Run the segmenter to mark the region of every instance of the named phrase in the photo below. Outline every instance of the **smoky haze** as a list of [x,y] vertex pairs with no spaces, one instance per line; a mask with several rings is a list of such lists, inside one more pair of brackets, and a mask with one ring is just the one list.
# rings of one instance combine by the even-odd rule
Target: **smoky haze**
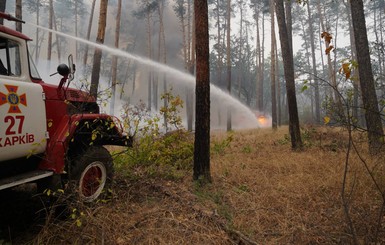
[[[87,67],[82,67],[84,50],[86,45],[78,43],[78,52],[76,48],[76,41],[53,34],[52,59],[47,61],[47,46],[48,35],[47,31],[39,30],[39,38],[38,43],[39,53],[37,62],[39,70],[44,81],[51,83],[58,83],[60,77],[50,77],[49,75],[56,71],[58,63],[67,63],[67,56],[73,53],[77,71],[76,78],[79,82],[74,81],[72,86],[84,87],[84,81],[89,82],[94,47],[89,47]],[[118,57],[118,84],[124,84],[117,88],[117,100],[115,111],[110,112],[108,103],[101,106],[103,111],[119,115],[119,109],[125,103],[135,104],[141,102],[148,103],[148,87],[149,71],[154,72],[154,68],[141,65],[134,61],[120,57]],[[148,58],[148,32],[146,18],[135,18],[134,14],[138,9],[137,1],[122,1],[122,8],[119,49]],[[184,64],[182,52],[182,33],[180,23],[172,8],[173,4],[169,3],[165,5],[163,17],[167,61],[167,65],[182,71],[184,70]],[[57,9],[61,1],[54,1],[56,21],[56,27],[59,32],[75,36],[75,10]],[[216,91],[217,95],[222,94],[217,98],[212,94],[212,123],[214,128],[221,128],[226,126],[226,107],[223,107],[223,95],[221,91]],[[107,47],[114,47],[117,5],[116,1],[110,1],[108,7],[106,33],[104,43]],[[110,71],[112,55],[107,52],[103,52],[100,82],[100,90],[106,90],[111,87],[111,75]],[[152,59],[158,61],[159,17],[156,11],[152,16],[151,23]],[[91,4],[89,0],[84,7],[84,13],[78,19],[78,36],[85,40],[89,21],[91,8]],[[187,89],[185,83],[180,83],[180,78],[167,77],[168,88],[172,88],[173,93],[179,95],[185,101],[186,90],[193,91],[193,82]],[[255,127],[255,118],[249,121],[250,115],[234,112],[234,128],[241,128],[243,124],[247,127]],[[90,41],[95,41],[98,27],[100,1],[96,1]],[[29,10],[23,3],[23,20],[36,24],[36,13]],[[47,7],[42,7],[40,11],[39,26],[48,27],[48,16]],[[155,75],[159,79],[158,90],[158,108],[152,108],[156,111],[163,103],[160,99],[160,95],[163,91],[163,72]],[[35,39],[37,29],[24,24],[23,33]],[[6,12],[13,14],[15,10],[14,2],[6,5]],[[33,57],[36,50],[36,39],[30,43],[30,50]],[[60,60],[57,51],[58,39],[60,44]],[[8,21],[7,25],[13,28],[14,23]],[[182,118],[186,116],[185,109],[182,109]],[[233,98],[228,100],[234,102]],[[163,63],[163,56],[160,61]]]

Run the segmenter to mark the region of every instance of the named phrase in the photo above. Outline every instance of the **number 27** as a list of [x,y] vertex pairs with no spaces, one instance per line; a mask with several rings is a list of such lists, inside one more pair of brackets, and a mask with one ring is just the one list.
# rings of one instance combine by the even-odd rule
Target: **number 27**
[[[6,135],[12,135],[16,134],[15,128],[17,128],[17,133],[20,134],[22,133],[23,124],[24,122],[25,116],[19,115],[21,116],[14,116],[16,117],[11,116],[7,116],[4,118],[4,122],[9,124],[6,130]],[[16,125],[18,122],[18,126]]]

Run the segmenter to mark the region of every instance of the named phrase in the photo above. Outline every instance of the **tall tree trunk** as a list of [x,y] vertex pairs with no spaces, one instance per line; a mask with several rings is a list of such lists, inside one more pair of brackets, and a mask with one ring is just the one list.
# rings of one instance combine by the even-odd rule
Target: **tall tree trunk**
[[[188,17],[187,15],[188,20],[187,33],[188,39],[187,37],[188,53],[188,70],[190,74],[194,75],[194,70],[196,61],[195,58],[195,48],[196,44],[195,33],[195,14],[191,14],[194,10],[192,12],[191,0],[188,0]],[[188,131],[192,131],[193,129],[194,105],[194,100],[193,91],[189,90],[186,94],[187,94],[186,101],[187,107],[186,105],[187,115],[187,121]]]
[[[189,48],[187,50],[187,55],[189,58],[189,62],[194,55],[195,57],[195,47],[192,47],[192,39],[195,39],[195,14],[190,12],[192,12],[195,10],[192,11],[193,7],[191,3],[191,1],[195,1],[193,0],[187,0],[187,42],[189,46],[188,45]],[[194,32],[194,36],[193,34]]]
[[[332,88],[331,89],[327,89],[327,94],[335,101],[336,97],[334,92],[337,88],[335,79],[335,76],[333,76],[333,67],[332,65],[330,53],[327,56],[328,77],[329,84],[330,84]],[[319,0],[318,1],[317,7],[320,18],[321,32],[322,33],[326,32],[329,33],[329,29],[327,26],[327,21],[325,20],[324,11],[322,11],[321,1]],[[330,47],[330,42],[325,41],[325,48],[327,51]],[[321,55],[323,55],[323,52],[321,52]]]
[[291,14],[292,8],[292,1],[284,1],[285,15],[286,25],[289,41],[288,39],[291,52],[293,55],[293,48],[292,39],[293,41],[292,34],[292,12]]
[[276,42],[275,37],[275,25],[274,4],[274,0],[270,0],[270,6],[271,26],[271,67],[270,71],[271,89],[271,93],[272,113],[272,127],[273,129],[277,129],[278,122],[277,119],[277,111],[276,92],[276,70],[275,72],[276,66],[275,68],[276,63],[275,58],[276,60],[275,49]]
[[276,42],[275,41],[275,46],[276,64],[276,75],[277,93],[276,91],[277,97],[277,120],[278,126],[280,126],[282,125],[282,121],[281,104],[281,85],[279,77],[280,77],[279,61],[278,52],[278,46]]
[[259,75],[260,75],[260,82],[259,99],[259,103],[258,101],[259,107],[259,111],[264,111],[265,107],[264,92],[264,73],[265,67],[264,69],[265,55],[265,31],[265,15],[263,12],[262,17],[262,34],[261,53],[261,59]]
[[311,13],[310,7],[310,3],[308,1],[307,6],[308,18],[310,37],[311,50],[312,62],[312,68],[314,80],[314,84],[315,108],[315,119],[317,124],[321,123],[320,114],[320,100],[319,83],[318,78],[316,61],[315,50],[315,40],[314,36],[313,19]]
[[365,116],[368,133],[369,149],[372,154],[379,152],[384,142],[384,134],[379,110],[371,64],[370,57],[366,26],[365,21],[364,9],[362,0],[357,0],[355,1],[350,1],[355,41],[356,44],[358,64],[360,68],[359,70],[360,82],[362,93],[362,99],[365,111]]
[[[149,59],[151,59],[153,58],[152,49],[152,24],[151,26],[152,21],[152,17],[150,11],[149,9],[146,15],[147,35],[147,49]],[[152,81],[153,79],[152,74],[153,76],[152,72],[151,67],[148,72],[148,103],[147,107],[148,111],[151,111],[152,99]]]
[[[384,58],[385,60],[384,54],[383,52],[379,52],[380,69],[379,71],[381,75],[380,76],[380,82],[383,86],[385,78],[383,73],[384,71],[384,67],[385,63]],[[378,11],[380,12],[379,29],[381,30],[380,32],[380,38],[379,42],[382,43],[384,43],[384,33],[382,30],[384,30],[383,16],[384,12],[382,11]],[[385,4],[384,0],[381,0],[380,2],[381,6],[385,6]],[[384,90],[382,94],[383,96],[385,95],[385,91]]]
[[[338,92],[338,87],[336,74],[337,68],[337,47],[338,29],[338,25],[339,19],[338,14],[336,17],[335,30],[334,45],[333,54],[334,52],[334,58],[332,72],[332,77],[333,85],[335,88],[334,95],[336,102],[337,100],[338,105],[342,105],[342,102]],[[341,109],[342,111],[342,108]]]
[[259,19],[260,11],[257,4],[255,4],[255,8],[256,8],[255,12],[256,18],[255,16],[256,22],[256,36],[257,34],[256,41],[256,50],[257,54],[256,61],[256,67],[257,71],[256,80],[256,108],[260,113],[263,109],[263,78],[261,74],[263,68],[261,68],[262,64],[262,54],[261,49],[260,34],[260,30]]
[[[53,0],[49,0],[49,24],[48,22],[49,29],[53,29],[53,15],[54,11],[53,6]],[[52,50],[52,32],[49,32],[48,35],[47,56],[47,60],[49,61],[51,60]]]
[[[217,83],[219,87],[222,83],[222,69],[223,55],[221,45],[222,45],[221,32],[221,12],[220,14],[221,5],[219,5],[223,2],[219,0],[216,0],[215,5],[216,3],[215,12],[217,31],[217,44],[216,44],[218,48],[217,71]],[[218,109],[218,125],[221,125],[222,121],[222,116],[221,118],[222,113]],[[218,100],[217,104],[220,104],[219,100]]]
[[243,11],[244,7],[243,4],[243,0],[238,0],[238,2],[240,9],[240,18],[239,37],[239,42],[238,57],[237,68],[238,74],[237,78],[238,90],[238,97],[240,100],[241,96],[242,78],[242,65],[243,60],[242,56],[243,46],[243,21]]
[[[308,80],[311,80],[311,78],[310,74],[312,73],[310,63],[311,65],[310,58],[310,47],[309,40],[305,39],[304,41],[305,51],[305,55],[306,63],[308,64],[306,67],[306,72],[308,72]],[[303,35],[305,38],[308,34],[309,30],[306,29],[306,20],[302,18],[300,18],[300,19]],[[312,93],[311,92],[309,96],[310,98],[310,103],[311,115],[313,119],[314,113],[314,98]],[[313,85],[312,82],[311,85]]]
[[[113,116],[114,114],[116,93],[117,75],[117,65],[118,59],[117,55],[112,57],[111,76],[111,88],[112,92],[111,99],[110,108],[110,112]],[[122,0],[118,0],[118,3],[115,27],[115,41],[114,45],[118,50],[119,46],[120,32],[121,12]]]
[[[75,36],[78,37],[78,1],[74,1],[75,8],[74,12],[75,18]],[[76,61],[79,60],[78,43],[78,41],[75,41],[75,47],[76,57]]]
[[217,67],[218,71],[217,80],[217,84],[221,84],[222,78],[222,57],[223,57],[221,45],[221,28],[220,9],[220,3],[223,1],[217,0],[216,1],[216,8],[215,15],[216,13],[217,31],[217,37],[218,55]]
[[[6,0],[0,0],[0,12],[5,12],[6,6]],[[1,25],[5,24],[4,23],[4,21],[1,17],[0,22]]]
[[[231,94],[231,59],[230,54],[231,44],[230,40],[231,24],[231,0],[227,0],[227,13],[226,22],[227,42],[226,49],[227,69],[227,91],[230,96]],[[231,116],[231,112],[229,108],[227,110],[227,131],[231,131],[232,127]]]
[[[373,31],[375,38],[375,42],[378,43],[379,43],[378,25],[377,23],[378,21],[377,12],[377,8],[375,5],[373,8]],[[377,50],[378,64],[378,68],[381,75],[381,50],[379,49]],[[381,12],[380,10],[379,12]],[[381,29],[380,31],[382,31]]]
[[[359,96],[360,92],[359,85],[359,78],[358,71],[359,67],[357,67],[357,69],[352,71],[351,78],[353,85],[354,92],[353,99],[353,103],[352,114],[353,118],[358,119],[359,115]],[[344,4],[347,12],[348,18],[349,35],[351,50],[351,59],[353,60],[357,60],[356,49],[354,37],[354,32],[352,24],[352,20],[350,6],[349,1],[343,1]],[[357,120],[357,123],[363,125],[360,121],[361,120]]]
[[[182,9],[179,14],[180,23],[182,32],[182,45],[184,61],[184,67],[186,71],[189,71],[189,61],[190,57],[188,55],[190,47],[187,40],[189,40],[188,33],[186,32],[190,29],[186,27],[186,17],[187,19],[187,23],[189,24],[190,22],[188,18],[191,17],[188,15],[186,16],[184,10],[184,2],[179,2],[178,0],[178,4],[180,4],[179,8]],[[189,90],[186,88],[185,92],[186,98],[186,105],[187,125],[188,131],[192,131],[192,120],[190,120],[191,116],[190,117],[191,111],[192,110],[190,110],[192,102],[190,98]],[[166,126],[166,116],[164,120]],[[188,10],[188,13],[190,13],[190,10]],[[188,6],[189,8],[189,3]]]
[[[39,43],[39,28],[36,28],[35,38],[36,43],[35,54],[35,62],[37,63],[39,59],[40,46]],[[38,26],[40,25],[39,21],[40,17],[40,0],[36,0],[36,25]]]
[[290,40],[285,19],[285,12],[284,7],[283,0],[275,0],[275,4],[278,24],[282,55],[284,66],[284,71],[285,75],[289,114],[289,130],[291,138],[292,148],[297,150],[302,148],[303,146],[301,138],[299,121],[298,114],[296,95],[295,87],[294,70],[293,57],[292,50],[290,44]]
[[[91,81],[90,94],[96,98],[97,98],[99,82],[100,74],[100,70],[102,54],[102,50],[98,48],[96,48],[94,54],[93,66],[92,68]],[[106,27],[107,15],[107,10],[108,0],[101,0],[100,3],[100,11],[99,16],[98,31],[96,41],[97,43],[102,44],[104,43],[105,31]]]
[[[168,64],[167,63],[166,42],[164,25],[163,21],[164,5],[164,0],[161,0],[159,4],[159,10],[158,8],[159,14],[159,23],[160,41],[161,45],[159,47],[162,51],[163,56],[163,60],[160,57],[160,61],[164,61],[163,62],[164,64]],[[166,77],[165,73],[163,76],[163,93],[166,94],[168,89]],[[168,107],[168,102],[165,98],[163,101],[163,107],[166,108]],[[164,122],[166,130],[167,130],[167,119],[165,115],[164,120]]]
[[[322,72],[321,72],[323,80],[326,81],[328,79],[326,75],[327,73],[325,69],[326,67],[324,57],[324,51],[321,47],[322,47],[322,40],[321,35],[318,35],[319,47],[320,47],[319,51],[320,52],[319,57],[321,57],[321,64]],[[323,86],[323,98],[327,98],[329,95],[330,91],[330,87],[328,86]],[[321,21],[319,21],[318,26],[318,33],[322,33],[322,25]],[[324,99],[320,98],[322,102],[322,100]]]
[[[61,58],[61,51],[60,46],[61,48],[60,41],[60,37],[57,35],[55,35],[56,38],[56,42],[57,54],[59,62],[60,62]],[[55,31],[58,31],[56,19],[54,12],[53,14],[53,24]]]
[[258,96],[257,103],[257,108],[259,112],[263,112],[265,108],[264,103],[264,83],[265,77],[264,73],[265,69],[265,16],[263,12],[262,14],[262,38],[261,43],[259,47],[260,51],[260,60],[258,68],[258,74],[257,74],[259,82],[257,86],[259,88],[258,91],[257,98]]
[[[22,1],[20,0],[16,0],[16,4],[15,17],[19,19],[22,19]],[[17,31],[22,32],[22,23],[20,22],[16,22],[16,29]]]
[[[94,12],[96,0],[93,0],[92,3],[92,5],[90,15],[87,31],[87,35],[86,39],[89,40],[90,40],[90,37],[92,26]],[[85,46],[85,51],[83,59],[83,66],[86,66],[88,57],[88,45]]]
[[193,180],[200,180],[204,183],[207,182],[211,182],[210,165],[210,92],[209,47],[208,9],[207,0],[195,0],[194,3],[196,43],[196,115],[195,132]]
[[[164,29],[163,20],[164,0],[160,0],[158,3],[158,8],[157,6],[159,21],[158,44],[158,62],[163,62],[162,57],[162,55],[164,59],[165,45],[164,43],[163,45],[164,37]],[[160,81],[159,76],[158,74],[157,76],[153,83],[154,93],[153,91],[154,98],[153,100],[154,108],[157,112],[158,108],[158,89]],[[165,82],[165,79],[162,80]]]

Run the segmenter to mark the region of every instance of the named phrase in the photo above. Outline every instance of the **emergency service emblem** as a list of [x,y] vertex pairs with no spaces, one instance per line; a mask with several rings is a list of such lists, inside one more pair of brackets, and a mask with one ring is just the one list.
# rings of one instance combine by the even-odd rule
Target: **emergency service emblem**
[[26,93],[20,95],[17,93],[18,87],[19,86],[7,85],[3,85],[7,88],[8,94],[3,94],[5,93],[0,92],[0,106],[2,106],[5,104],[9,104],[9,108],[8,113],[21,113],[19,106],[20,105],[28,106],[27,105]]

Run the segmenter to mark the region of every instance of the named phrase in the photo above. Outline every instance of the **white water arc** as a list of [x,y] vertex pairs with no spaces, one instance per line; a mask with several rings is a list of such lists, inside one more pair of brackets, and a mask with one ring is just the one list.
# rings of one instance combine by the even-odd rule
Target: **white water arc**
[[[109,47],[105,45],[97,43],[81,38],[57,31],[41,26],[26,22],[27,24],[40,29],[57,34],[57,35],[81,42],[88,45],[105,51],[113,55],[133,60],[143,65],[149,66],[155,68],[159,71],[166,73],[173,76],[177,77],[179,82],[183,82],[187,86],[195,86],[195,77],[190,74],[164,64],[156,62],[147,58],[132,54],[120,49],[116,48]],[[253,111],[245,105],[238,100],[219,88],[212,84],[210,84],[210,93],[215,96],[219,100],[221,101],[221,105],[232,109],[238,113],[242,112],[242,120],[248,121],[246,127],[251,128],[255,128],[259,126],[257,119]]]

